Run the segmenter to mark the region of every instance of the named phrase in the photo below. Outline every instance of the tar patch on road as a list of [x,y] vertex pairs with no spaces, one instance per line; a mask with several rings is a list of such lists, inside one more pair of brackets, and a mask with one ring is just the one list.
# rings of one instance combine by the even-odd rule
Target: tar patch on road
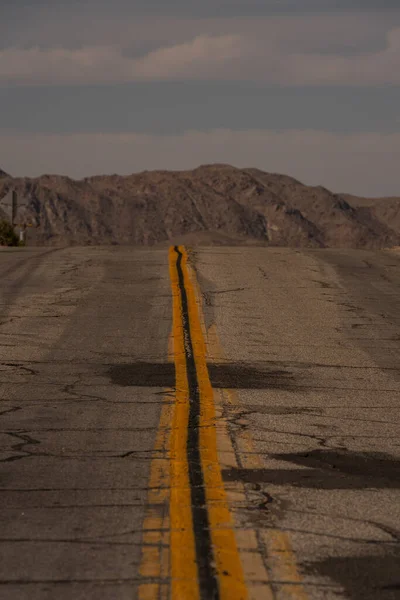
[[371,452],[357,453],[346,451],[324,450],[314,450],[309,452],[295,453],[286,453],[271,455],[272,459],[293,463],[303,467],[299,469],[245,469],[235,468],[223,470],[224,481],[240,481],[246,483],[265,483],[313,489],[323,489],[327,490],[340,489],[356,490],[372,488],[381,489],[400,489],[400,462],[389,455]]
[[[289,391],[295,389],[295,383],[293,374],[287,370],[260,369],[248,364],[238,363],[211,363],[207,365],[212,388],[233,389],[281,389]],[[112,383],[122,386],[153,387],[160,387],[173,388],[175,384],[175,365],[171,363],[153,363],[141,362],[114,365],[109,368],[108,373]]]
[[214,388],[231,389],[280,389],[289,390],[295,384],[293,374],[288,371],[284,370],[262,369],[256,368],[250,365],[230,363],[213,363],[208,365],[211,382]]
[[355,600],[397,600],[400,596],[400,550],[398,546],[386,546],[378,553],[359,556],[330,557],[317,562],[303,564],[303,569],[307,574],[326,577],[335,582],[344,590],[346,597]]

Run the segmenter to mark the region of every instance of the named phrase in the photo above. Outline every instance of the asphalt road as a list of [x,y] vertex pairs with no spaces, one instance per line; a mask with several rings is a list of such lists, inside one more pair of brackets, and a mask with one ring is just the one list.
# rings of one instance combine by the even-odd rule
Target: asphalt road
[[400,254],[393,251],[305,250],[273,248],[198,248],[191,250],[108,248],[86,248],[1,250],[0,261],[0,600],[16,600],[235,599],[317,600],[321,599],[394,600],[400,597],[400,453],[399,442],[400,358]]

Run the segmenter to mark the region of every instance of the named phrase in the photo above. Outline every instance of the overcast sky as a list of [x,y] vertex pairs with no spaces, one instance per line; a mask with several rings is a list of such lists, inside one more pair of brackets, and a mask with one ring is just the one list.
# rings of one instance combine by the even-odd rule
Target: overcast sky
[[169,0],[4,0],[0,1],[0,168],[16,176],[58,173],[77,178],[102,173],[127,173],[158,168],[177,169],[195,167],[202,163],[223,162],[289,174],[309,184],[368,196],[400,194],[400,1],[396,0]]

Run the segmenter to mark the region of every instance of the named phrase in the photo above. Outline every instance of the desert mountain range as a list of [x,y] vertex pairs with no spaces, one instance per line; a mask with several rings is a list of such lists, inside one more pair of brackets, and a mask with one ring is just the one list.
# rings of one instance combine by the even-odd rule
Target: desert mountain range
[[148,245],[172,242],[222,244],[267,244],[276,246],[377,248],[400,245],[400,198],[367,199],[345,194],[336,194],[320,186],[307,186],[289,176],[265,172],[253,168],[241,169],[227,165],[216,164],[202,166],[190,171],[147,171],[127,176],[112,175],[88,177],[81,180],[74,180],[64,176],[46,175],[36,178],[14,178],[0,170],[0,200],[12,189],[16,190],[18,197],[28,199],[28,204],[23,216],[37,226],[35,233],[36,243],[49,245],[72,244],[125,244]]

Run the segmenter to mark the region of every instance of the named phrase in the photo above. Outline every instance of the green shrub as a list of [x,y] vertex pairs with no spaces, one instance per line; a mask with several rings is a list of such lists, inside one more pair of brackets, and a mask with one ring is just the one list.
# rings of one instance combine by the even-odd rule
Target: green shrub
[[18,246],[19,241],[18,237],[10,223],[4,220],[0,220],[0,245],[11,246]]

